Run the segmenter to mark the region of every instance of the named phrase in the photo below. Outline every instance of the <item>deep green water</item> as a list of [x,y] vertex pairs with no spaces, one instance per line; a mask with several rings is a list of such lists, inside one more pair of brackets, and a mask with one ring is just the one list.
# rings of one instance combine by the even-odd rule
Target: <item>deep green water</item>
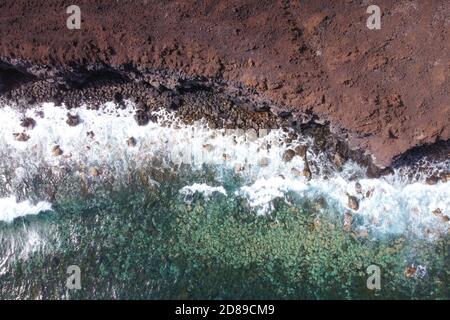
[[[0,221],[1,247],[1,260],[5,258],[8,235],[19,238],[32,229],[45,238],[45,246],[26,257],[11,257],[0,272],[0,298],[83,299],[245,299],[377,299],[384,298],[403,299],[450,299],[449,238],[446,234],[432,241],[415,237],[392,235],[364,238],[357,238],[343,229],[342,215],[337,213],[325,198],[300,199],[294,194],[287,195],[291,204],[275,200],[275,210],[270,214],[258,217],[241,196],[233,196],[233,191],[241,184],[240,177],[230,172],[224,172],[225,181],[214,178],[214,170],[191,171],[188,166],[175,172],[160,171],[158,175],[151,167],[130,172],[126,179],[111,181],[91,179],[88,184],[69,174],[60,181],[52,211],[19,218],[8,224]],[[215,193],[208,199],[195,193],[189,205],[178,190],[195,182],[224,186],[230,196]],[[78,265],[81,270],[82,290],[66,290],[67,267],[71,265]],[[369,290],[366,285],[367,277],[366,268],[373,263],[381,268],[381,290]],[[426,274],[420,277],[406,278],[403,270],[412,263],[426,265]],[[143,177],[148,173],[160,186],[150,184]]]

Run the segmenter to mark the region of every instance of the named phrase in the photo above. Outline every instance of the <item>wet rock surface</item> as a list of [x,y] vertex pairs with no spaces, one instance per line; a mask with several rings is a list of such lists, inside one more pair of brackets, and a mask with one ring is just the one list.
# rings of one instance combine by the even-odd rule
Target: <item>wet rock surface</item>
[[75,115],[68,113],[66,123],[70,126],[77,126],[81,121],[78,115],[75,114]]
[[359,209],[359,202],[357,198],[353,196],[348,196],[348,207],[353,210],[356,211]]
[[135,138],[134,137],[130,137],[127,141],[127,145],[130,147],[135,147],[137,144],[137,142]]
[[290,149],[288,149],[284,152],[283,157],[283,161],[288,162],[290,162],[296,154],[294,150]]
[[30,136],[28,134],[24,133],[14,133],[13,135],[16,141],[25,142],[29,140],[30,138]]
[[27,117],[22,119],[20,125],[25,128],[31,130],[35,127],[36,123],[37,122],[33,119]]
[[58,146],[54,146],[52,149],[52,154],[55,156],[59,156],[63,154],[63,152],[61,148],[59,147],[61,146],[56,145]]

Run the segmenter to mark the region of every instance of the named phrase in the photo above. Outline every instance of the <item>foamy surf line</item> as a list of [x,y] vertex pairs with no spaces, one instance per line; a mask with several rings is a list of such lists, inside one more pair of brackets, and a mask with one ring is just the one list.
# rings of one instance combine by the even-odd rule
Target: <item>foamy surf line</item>
[[39,202],[34,205],[29,201],[16,202],[18,200],[14,197],[10,197],[6,198],[0,198],[0,221],[8,222],[12,222],[15,218],[31,215],[36,215],[42,212],[48,211],[52,211],[52,206],[49,202],[43,201]]
[[[193,193],[203,193],[207,199],[217,193],[227,196],[239,195],[246,198],[257,214],[270,214],[273,209],[272,203],[275,198],[286,198],[286,193],[293,192],[310,200],[320,195],[343,216],[350,214],[356,220],[361,218],[364,222],[357,228],[370,229],[379,233],[398,233],[409,232],[418,235],[447,233],[449,227],[450,189],[447,183],[439,182],[434,185],[426,185],[424,176],[419,175],[412,182],[405,178],[408,172],[403,170],[379,179],[367,179],[364,168],[348,160],[340,171],[330,170],[333,166],[323,154],[315,154],[308,149],[306,153],[309,165],[297,154],[286,157],[287,150],[294,150],[299,146],[309,146],[314,143],[313,139],[299,136],[293,140],[288,138],[288,132],[280,129],[265,132],[209,129],[203,122],[186,125],[166,111],[154,112],[159,121],[151,122],[146,126],[139,126],[133,117],[135,105],[126,101],[126,108],[119,108],[113,103],[107,103],[98,110],[91,110],[85,106],[69,111],[63,107],[56,107],[50,103],[27,110],[22,114],[9,105],[0,109],[0,131],[1,153],[8,156],[1,165],[14,169],[13,176],[18,182],[30,169],[30,164],[36,165],[41,164],[54,168],[65,166],[79,167],[96,166],[111,170],[113,174],[119,174],[132,163],[139,165],[154,157],[165,159],[167,167],[187,163],[193,168],[201,170],[203,164],[218,165],[233,171],[244,178],[245,183],[236,190],[226,190],[221,186],[210,186],[203,184],[192,184],[179,191],[182,195],[190,197]],[[79,124],[72,126],[67,124],[68,113],[79,118]],[[436,170],[449,172],[449,162],[436,164]],[[26,128],[20,125],[26,117],[33,119],[34,123]],[[11,213],[7,217],[20,216],[25,210]],[[220,169],[216,180],[224,183]],[[312,180],[305,174],[305,170],[309,170]],[[6,183],[6,177],[1,177],[0,183]]]

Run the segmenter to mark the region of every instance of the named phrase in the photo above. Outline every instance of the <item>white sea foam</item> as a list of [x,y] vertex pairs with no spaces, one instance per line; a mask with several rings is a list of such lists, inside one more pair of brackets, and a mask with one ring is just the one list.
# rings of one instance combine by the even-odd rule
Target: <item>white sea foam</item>
[[[180,191],[181,194],[185,196],[185,200],[186,198],[187,196],[191,196],[196,193],[200,193],[201,194],[207,199],[208,199],[215,193],[219,193],[224,195],[227,196],[227,193],[223,186],[216,187],[210,186],[206,184],[201,184],[195,183],[192,185],[183,187]],[[186,200],[188,203],[189,201]]]
[[[139,165],[156,156],[166,160],[170,166],[186,163],[200,170],[204,164],[218,165],[217,180],[224,183],[220,168],[232,169],[243,178],[244,185],[236,190],[226,190],[222,187],[213,187],[202,184],[194,184],[181,189],[182,194],[201,192],[207,197],[216,192],[226,195],[237,194],[248,199],[248,203],[260,214],[269,214],[273,208],[273,199],[278,198],[286,199],[286,193],[293,192],[300,197],[311,199],[321,195],[339,213],[352,212],[355,218],[362,221],[360,228],[366,228],[378,233],[396,233],[411,232],[416,235],[435,234],[448,231],[449,223],[442,218],[450,214],[450,189],[448,183],[439,182],[435,185],[426,185],[423,176],[411,182],[405,178],[406,173],[398,171],[391,175],[378,179],[368,179],[363,168],[352,162],[346,162],[342,171],[323,174],[324,168],[333,167],[323,154],[315,154],[308,150],[307,155],[313,177],[310,182],[300,174],[306,165],[300,156],[294,156],[290,162],[283,161],[283,155],[287,148],[314,143],[311,139],[299,137],[290,142],[287,138],[288,133],[282,130],[274,130],[264,133],[209,129],[202,121],[192,125],[184,125],[171,114],[163,111],[154,114],[159,118],[157,123],[150,122],[147,126],[138,126],[133,117],[135,107],[128,101],[126,109],[119,109],[112,103],[107,103],[98,111],[83,106],[70,112],[79,116],[82,122],[73,128],[66,124],[67,110],[49,103],[37,108],[28,109],[23,115],[10,106],[0,109],[0,152],[10,157],[2,164],[14,166],[14,178],[20,180],[29,172],[31,164],[35,166],[43,163],[55,168],[67,165],[81,168],[93,165],[103,166],[118,173],[124,170],[131,162]],[[25,142],[15,141],[13,134],[25,130],[18,124],[24,115],[36,119],[35,129],[25,131],[31,138]],[[348,207],[348,195],[357,197],[360,209],[353,211]],[[61,156],[53,156],[52,149],[57,144],[65,153]],[[439,168],[450,172],[449,161],[439,164]],[[133,136],[138,144],[131,148],[126,141]],[[361,184],[361,194],[355,188],[356,179]],[[0,186],[7,179],[0,174]],[[432,214],[438,208],[443,215]]]
[[0,221],[8,222],[12,222],[16,218],[29,215],[35,215],[41,212],[46,211],[50,211],[52,207],[50,203],[43,201],[38,203],[34,205],[29,201],[17,202],[16,197],[9,197],[7,198],[0,198]]
[[0,260],[0,275],[1,275],[8,270],[8,264],[19,259],[25,260],[31,255],[39,251],[46,249],[47,244],[46,239],[46,235],[52,233],[52,229],[47,226],[38,225],[29,227],[24,225],[25,226],[12,230],[5,229],[0,232],[1,249]]
[[[287,192],[294,192],[304,198],[312,200],[319,196],[325,197],[328,204],[334,207],[337,212],[351,212],[354,218],[362,219],[359,229],[369,229],[377,234],[392,234],[435,235],[448,232],[450,223],[445,221],[442,216],[435,213],[439,209],[445,217],[450,207],[450,188],[448,184],[441,183],[433,186],[420,183],[416,183],[404,185],[391,185],[384,179],[362,179],[358,181],[361,185],[362,193],[355,193],[354,188],[355,183],[344,180],[342,177],[337,176],[326,180],[319,178],[306,183],[299,179],[277,177],[257,180],[254,184],[242,187],[239,192],[248,198],[251,206],[255,208],[258,214],[267,214],[273,210],[273,199],[278,198],[285,199]],[[348,198],[349,194],[358,199],[359,208],[355,211],[348,207]]]
[[[159,123],[150,122],[147,126],[138,126],[133,117],[133,107],[130,103],[126,109],[119,109],[112,103],[106,103],[100,111],[90,110],[83,106],[70,113],[78,115],[82,122],[79,126],[70,127],[65,123],[68,111],[64,108],[56,107],[50,103],[45,103],[42,107],[29,109],[22,115],[11,107],[0,108],[0,142],[9,148],[10,153],[15,152],[20,153],[36,163],[43,161],[53,165],[71,162],[86,164],[99,163],[113,163],[117,165],[131,160],[140,161],[155,155],[165,155],[167,159],[177,164],[182,163],[198,166],[208,163],[212,164],[225,163],[229,166],[245,168],[245,172],[256,171],[269,174],[282,170],[281,152],[285,147],[284,137],[286,133],[276,129],[260,139],[255,138],[256,133],[227,130],[211,130],[201,123],[191,126],[181,124],[172,114],[163,111],[156,113],[160,119]],[[15,140],[13,133],[25,131],[20,125],[20,119],[25,116],[34,118],[37,124],[33,130],[26,131],[30,138],[25,142]],[[268,158],[268,166],[262,169],[256,165],[256,156]],[[59,157],[52,156],[52,148],[57,145],[63,150],[64,155]],[[136,147],[131,148],[126,144],[129,137],[134,137],[137,143]],[[297,165],[302,169],[302,160],[297,157],[292,160],[292,165]],[[95,133],[93,139],[87,135],[91,132]],[[171,125],[162,126],[163,122]],[[35,115],[43,114],[42,118]]]

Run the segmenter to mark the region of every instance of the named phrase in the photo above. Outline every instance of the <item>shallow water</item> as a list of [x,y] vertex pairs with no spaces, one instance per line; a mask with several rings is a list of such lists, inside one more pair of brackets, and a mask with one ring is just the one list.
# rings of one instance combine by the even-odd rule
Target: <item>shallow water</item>
[[[402,168],[391,175],[378,179],[368,179],[363,168],[349,160],[339,171],[325,154],[312,152],[314,141],[311,137],[292,136],[289,130],[273,130],[265,132],[208,129],[204,124],[184,125],[172,115],[162,111],[157,114],[159,121],[140,128],[132,118],[134,106],[129,102],[123,110],[109,102],[99,111],[89,110],[84,106],[71,113],[79,115],[83,123],[73,128],[65,123],[67,110],[48,104],[26,111],[26,115],[36,120],[36,127],[24,131],[30,138],[26,141],[15,141],[13,134],[25,130],[19,124],[23,114],[8,105],[0,109],[0,239],[0,298],[215,298],[309,298],[313,299],[336,298],[415,298],[448,299],[450,273],[448,252],[450,223],[445,218],[450,207],[450,189],[447,183],[425,184],[426,175]],[[310,182],[301,173],[305,167],[305,161],[297,155],[287,162],[282,159],[285,151],[299,145],[309,146],[307,157],[312,176]],[[70,264],[80,266],[82,290],[70,290],[66,288],[67,268]],[[368,290],[366,268],[375,264],[381,268],[381,290]],[[432,172],[449,171],[449,162],[429,164]],[[359,209],[354,211],[348,207],[348,195],[357,198]],[[57,145],[64,153],[56,157],[51,150]],[[131,147],[126,141],[132,136],[137,144]],[[408,278],[404,273],[409,266]]]

